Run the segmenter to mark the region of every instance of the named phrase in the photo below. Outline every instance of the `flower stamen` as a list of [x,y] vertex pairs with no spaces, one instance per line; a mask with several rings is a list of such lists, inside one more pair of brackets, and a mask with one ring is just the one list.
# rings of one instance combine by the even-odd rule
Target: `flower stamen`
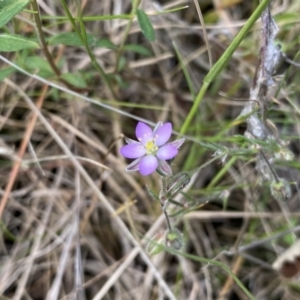
[[154,154],[158,149],[158,148],[155,144],[153,140],[149,140],[151,141],[148,141],[145,145],[147,155]]

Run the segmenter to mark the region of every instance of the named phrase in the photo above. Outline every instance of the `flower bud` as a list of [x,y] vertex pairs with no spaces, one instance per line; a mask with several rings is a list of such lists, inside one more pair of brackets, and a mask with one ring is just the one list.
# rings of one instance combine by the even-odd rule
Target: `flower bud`
[[166,185],[166,192],[170,197],[175,195],[179,192],[183,190],[189,183],[191,179],[191,173],[189,172],[182,172],[171,176]]
[[289,149],[285,148],[281,148],[280,150],[274,153],[275,159],[279,161],[289,161],[293,160],[294,156],[294,155]]
[[172,170],[170,166],[166,161],[162,160],[158,160],[158,166],[157,171],[160,175],[164,177],[169,176],[173,175]]
[[179,250],[183,247],[184,243],[182,233],[176,228],[171,229],[173,230],[168,230],[165,235],[165,244],[166,246],[175,250]]
[[291,188],[289,184],[285,179],[281,178],[279,178],[279,181],[272,181],[270,188],[271,193],[274,198],[279,201],[287,200],[287,199],[291,198]]

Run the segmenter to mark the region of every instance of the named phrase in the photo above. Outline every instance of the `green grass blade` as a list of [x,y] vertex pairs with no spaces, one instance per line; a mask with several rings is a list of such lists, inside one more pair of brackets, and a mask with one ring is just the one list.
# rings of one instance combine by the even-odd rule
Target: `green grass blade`
[[231,270],[228,266],[218,261],[197,256],[178,251],[175,250],[170,248],[164,247],[164,250],[175,255],[183,256],[184,257],[201,263],[213,265],[219,267],[223,269],[233,278],[236,283],[247,296],[252,300],[257,300],[243,284],[238,278]]
[[217,62],[203,80],[203,84],[185,121],[181,128],[180,133],[185,134],[193,118],[196,113],[206,91],[210,83],[218,76],[225,66],[235,51],[246,35],[260,16],[263,11],[267,6],[271,0],[263,0],[256,9],[248,20],[235,38]]

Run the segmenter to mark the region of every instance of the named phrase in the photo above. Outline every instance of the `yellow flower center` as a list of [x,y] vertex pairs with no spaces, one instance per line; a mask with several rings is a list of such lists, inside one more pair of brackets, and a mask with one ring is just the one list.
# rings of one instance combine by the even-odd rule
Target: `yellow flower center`
[[148,155],[153,154],[158,150],[158,148],[155,144],[153,140],[151,140],[147,142],[145,146],[146,150],[146,154]]

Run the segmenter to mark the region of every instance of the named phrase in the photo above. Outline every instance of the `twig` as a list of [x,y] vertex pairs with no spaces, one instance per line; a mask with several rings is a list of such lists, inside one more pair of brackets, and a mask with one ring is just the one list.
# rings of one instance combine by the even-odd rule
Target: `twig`
[[[0,205],[0,218],[1,218],[5,207],[9,198],[10,193],[17,177],[21,165],[21,161],[24,155],[34,128],[37,118],[37,114],[33,112],[33,115],[26,129],[26,132],[24,133],[24,137],[18,152],[18,160],[15,160],[14,165],[7,183],[4,195],[3,196]],[[46,94],[48,90],[48,85],[44,85],[40,96],[36,102],[36,107],[39,111],[40,110],[44,101]],[[15,88],[16,88],[16,85],[9,80],[5,78],[5,82]]]

